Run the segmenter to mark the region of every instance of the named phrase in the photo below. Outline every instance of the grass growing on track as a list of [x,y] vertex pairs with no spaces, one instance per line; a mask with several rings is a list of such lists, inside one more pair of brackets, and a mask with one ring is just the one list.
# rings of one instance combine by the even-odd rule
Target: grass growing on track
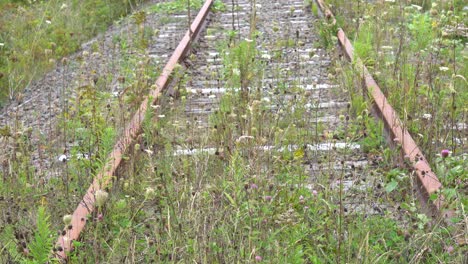
[[[302,145],[321,141],[320,137],[325,137],[327,142],[333,142],[335,136],[350,141],[366,138],[365,133],[375,133],[379,130],[368,113],[368,107],[357,102],[345,114],[362,116],[347,122],[343,114],[340,132],[328,134],[313,116],[300,107],[310,101],[306,92],[296,89],[296,97],[289,102],[279,100],[280,108],[277,112],[268,110],[268,103],[275,99],[274,94],[285,92],[280,85],[270,94],[264,94],[258,88],[247,94],[242,89],[243,85],[253,87],[263,78],[264,61],[260,57],[253,42],[243,41],[230,45],[223,43],[224,69],[219,73],[222,83],[227,82],[240,89],[229,91],[221,97],[219,110],[210,115],[208,131],[203,137],[192,137],[198,133],[196,119],[185,119],[185,101],[164,97],[160,110],[146,119],[143,139],[132,154],[137,154],[139,159],[129,161],[126,172],[114,184],[111,197],[101,212],[96,212],[72,258],[73,262],[105,262],[112,263],[131,261],[143,263],[156,262],[168,263],[190,261],[201,263],[334,263],[340,260],[350,263],[420,263],[438,261],[456,263],[458,257],[448,253],[450,240],[446,230],[437,225],[431,227],[427,217],[419,212],[408,172],[392,166],[393,161],[386,148],[382,147],[380,137],[371,138],[366,151],[378,158],[380,165],[367,167],[353,173],[357,175],[373,173],[377,179],[383,180],[380,190],[371,187],[363,191],[370,197],[378,197],[376,201],[368,199],[364,206],[371,208],[377,203],[402,204],[401,215],[381,214],[345,214],[340,205],[345,202],[339,195],[340,184],[332,183],[344,180],[344,169],[321,170],[321,175],[311,188],[309,174],[305,169],[305,163],[318,160],[324,167],[334,166],[337,159],[345,160],[350,153],[349,149],[334,155],[311,153],[301,148],[283,151],[261,152],[254,146],[269,144],[278,147],[290,144]],[[201,153],[190,156],[174,156],[174,144],[189,148],[218,147],[216,154]],[[279,83],[283,77],[279,70],[275,74]],[[250,71],[242,72],[246,62]],[[277,61],[286,59],[279,54]],[[392,182],[399,184],[397,190]]]
[[[17,122],[14,126],[1,128],[0,145],[6,150],[0,154],[1,163],[0,180],[0,263],[13,263],[33,261],[44,263],[40,260],[45,252],[48,258],[53,262],[51,249],[55,244],[56,230],[63,228],[62,216],[70,213],[80,200],[96,173],[102,166],[110,150],[114,146],[116,137],[145,96],[158,73],[159,66],[148,56],[146,48],[149,36],[141,34],[149,29],[147,23],[142,23],[144,16],[140,14],[127,19],[129,31],[114,33],[112,54],[122,54],[119,58],[102,58],[101,62],[113,65],[109,68],[104,73],[112,72],[108,75],[104,74],[95,79],[91,76],[97,66],[92,64],[93,58],[102,56],[106,53],[97,42],[92,48],[92,52],[83,51],[76,61],[66,63],[65,72],[72,71],[74,66],[82,72],[76,86],[63,88],[64,103],[60,112],[50,129],[50,134],[41,138],[38,143],[39,146],[33,146],[34,131]],[[32,151],[35,147],[45,156],[55,153],[63,153],[67,160],[58,161],[56,156],[40,157],[42,163],[44,158],[53,163],[49,171],[34,171]],[[35,235],[52,230],[52,236],[45,240]],[[44,230],[45,216],[50,216],[47,221],[49,230]],[[71,87],[76,94],[73,98],[69,93]],[[38,208],[47,208],[39,214]],[[55,174],[56,169],[62,173]]]
[[405,3],[395,1],[359,2],[334,0],[329,2],[333,4],[339,25],[353,42],[356,54],[364,61],[394,108],[422,151],[444,187],[440,193],[432,194],[430,198],[435,200],[441,195],[445,196],[447,209],[455,210],[455,216],[451,220],[462,234],[456,240],[459,251],[465,251],[468,240],[467,229],[468,218],[466,211],[468,204],[467,188],[468,180],[468,136],[467,129],[468,119],[466,103],[468,99],[468,55],[466,26],[468,22],[468,12],[463,1],[412,1]]

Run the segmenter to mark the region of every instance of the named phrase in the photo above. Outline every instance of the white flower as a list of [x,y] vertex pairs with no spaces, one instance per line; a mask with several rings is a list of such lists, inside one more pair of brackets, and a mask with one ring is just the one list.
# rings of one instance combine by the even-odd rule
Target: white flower
[[66,162],[68,159],[66,155],[63,154],[59,156],[58,159],[60,162]]
[[5,44],[4,43],[0,43],[0,47],[3,47]]
[[447,67],[442,67],[444,66],[440,67],[439,66],[439,70],[444,72],[449,70],[449,68]]
[[65,4],[65,3],[61,5],[63,6],[60,7],[61,10],[66,8],[69,6]]
[[415,4],[411,5],[412,7],[419,11],[423,8],[422,7],[418,5],[413,5]]
[[254,139],[254,138],[253,136],[249,136],[243,135],[244,136],[240,136],[236,141],[238,143],[242,142],[242,141],[250,139]]
[[146,149],[144,150],[147,154],[152,155],[154,152],[153,151],[149,149]]
[[253,40],[251,39],[245,38],[245,41],[249,43],[253,42]]
[[236,68],[237,69],[233,69],[233,74],[237,76],[240,76],[240,70]]
[[158,115],[159,118],[164,118],[166,116],[164,115]]
[[155,194],[155,190],[153,188],[149,187],[148,187],[145,192],[145,198],[148,200],[150,200],[154,198]]
[[428,113],[424,114],[422,116],[423,119],[430,120],[432,117],[432,115]]
[[51,21],[49,20],[44,21],[48,24],[51,24]]
[[271,58],[271,55],[267,54],[263,54],[262,53],[261,58],[268,60],[272,59]]

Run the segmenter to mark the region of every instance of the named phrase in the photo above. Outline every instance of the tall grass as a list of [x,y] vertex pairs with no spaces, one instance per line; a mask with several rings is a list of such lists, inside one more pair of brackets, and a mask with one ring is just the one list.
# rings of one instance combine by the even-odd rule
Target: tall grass
[[135,6],[144,1],[140,0],[119,0],[115,1],[103,0],[94,1],[88,0],[83,1],[69,0],[52,0],[50,1],[1,1],[0,8],[0,107],[7,100],[20,96],[24,88],[31,84],[31,81],[38,77],[56,65],[59,59],[76,51],[84,41],[106,29],[109,24],[128,13]]

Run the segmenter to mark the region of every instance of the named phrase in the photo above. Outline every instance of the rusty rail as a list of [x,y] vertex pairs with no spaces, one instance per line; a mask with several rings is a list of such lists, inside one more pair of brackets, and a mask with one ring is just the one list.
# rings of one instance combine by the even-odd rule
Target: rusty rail
[[96,198],[95,195],[96,191],[104,189],[109,185],[117,169],[122,163],[123,156],[132,144],[142,129],[142,123],[150,102],[152,104],[156,103],[163,90],[167,88],[172,73],[178,62],[184,58],[190,48],[193,39],[197,37],[203,25],[213,3],[213,0],[206,0],[195,19],[163,69],[161,74],[156,81],[156,89],[152,90],[142,103],[125,129],[123,135],[117,142],[108,157],[101,171],[95,177],[89,188],[72,215],[71,228],[66,227],[58,239],[56,245],[56,253],[58,258],[65,259],[67,254],[72,248],[72,241],[78,239],[85,226],[89,215],[94,211]]
[[[350,41],[342,29],[338,27],[337,35],[339,43],[348,59],[355,63],[355,67],[364,81],[364,85],[373,102],[373,107],[372,111],[375,116],[383,121],[385,130],[388,136],[387,140],[391,146],[396,146],[400,148],[402,157],[410,161],[412,169],[417,175],[421,203],[425,204],[432,216],[450,217],[453,213],[449,211],[443,212],[444,206],[444,198],[440,194],[438,199],[428,203],[430,195],[441,190],[442,186],[436,175],[431,169],[426,159],[421,151],[399,117],[398,114],[390,104],[377,83],[359,57],[354,56],[354,49]],[[325,16],[332,24],[336,24],[336,20],[333,14],[323,0],[316,0],[317,4]]]

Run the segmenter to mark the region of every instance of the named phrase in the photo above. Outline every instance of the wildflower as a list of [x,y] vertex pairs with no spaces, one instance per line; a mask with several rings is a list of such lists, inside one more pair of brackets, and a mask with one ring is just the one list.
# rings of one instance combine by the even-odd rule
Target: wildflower
[[414,4],[410,6],[412,6],[412,7],[419,11],[422,9],[422,6],[416,5]]
[[271,55],[267,54],[263,54],[260,56],[264,59],[269,60],[271,59]]
[[154,198],[155,194],[155,190],[153,188],[149,187],[148,187],[145,192],[145,199],[146,199],[150,200]]
[[446,252],[450,254],[454,251],[454,247],[452,246],[446,246],[445,248]]
[[51,21],[49,20],[44,21],[48,24],[51,24]]
[[244,136],[240,136],[237,140],[236,138],[236,143],[242,143],[240,142],[246,141],[250,139],[252,139],[253,141],[254,137],[253,136],[249,136],[243,135]]
[[256,256],[255,257],[255,261],[259,262],[263,260],[264,259],[260,256],[258,255]]
[[99,215],[98,213],[97,219],[98,221],[102,221],[103,219],[103,215],[101,212]]
[[265,201],[270,202],[272,200],[272,196],[266,196],[264,197]]
[[442,66],[438,68],[440,69],[439,70],[444,72],[449,70],[449,68],[447,67]]
[[448,149],[444,149],[441,151],[441,155],[444,159],[445,158],[449,156],[450,152]]
[[66,214],[68,215],[66,215],[63,217],[63,221],[65,225],[70,225],[72,221],[72,215]]
[[66,5],[65,3],[63,4],[62,5],[60,8],[62,10],[68,7],[68,5]]
[[60,162],[66,162],[68,159],[66,155],[63,154],[59,156],[58,159]]
[[258,185],[255,184],[255,183],[251,183],[253,184],[250,184],[250,188],[253,189],[258,189]]
[[430,120],[432,117],[432,115],[428,113],[424,114],[422,116],[423,119]]
[[306,203],[305,202],[304,198],[301,194],[299,198],[299,203],[304,204],[302,203]]
[[319,195],[318,194],[317,190],[312,190],[312,194],[315,196]]
[[0,43],[0,47],[3,47],[5,44],[4,43]]
[[108,193],[102,190],[98,190],[97,192],[96,190],[95,196],[96,204],[98,207],[102,207],[107,200],[108,198]]

